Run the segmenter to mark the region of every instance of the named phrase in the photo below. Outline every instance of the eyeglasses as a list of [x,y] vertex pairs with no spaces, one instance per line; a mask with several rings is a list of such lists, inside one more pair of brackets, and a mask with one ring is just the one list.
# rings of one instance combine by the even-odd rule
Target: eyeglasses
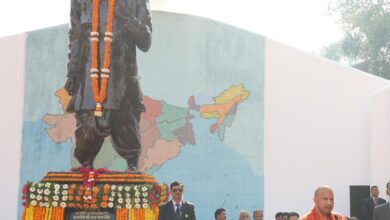
[[176,193],[177,192],[183,192],[183,189],[173,189],[172,191]]

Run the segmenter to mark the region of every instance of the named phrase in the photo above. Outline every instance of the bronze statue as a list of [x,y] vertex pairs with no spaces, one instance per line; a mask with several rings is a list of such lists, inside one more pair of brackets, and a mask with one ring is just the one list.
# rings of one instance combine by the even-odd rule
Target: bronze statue
[[83,166],[92,168],[94,160],[100,149],[106,136],[111,135],[113,146],[117,153],[127,161],[129,171],[137,171],[141,145],[139,120],[141,112],[145,111],[142,93],[140,88],[136,57],[136,47],[145,52],[150,48],[152,31],[151,16],[148,0],[71,0],[71,16],[69,35],[69,57],[67,79],[65,88],[72,97],[67,108],[67,112],[75,112],[77,127],[75,132],[76,144],[74,155]]

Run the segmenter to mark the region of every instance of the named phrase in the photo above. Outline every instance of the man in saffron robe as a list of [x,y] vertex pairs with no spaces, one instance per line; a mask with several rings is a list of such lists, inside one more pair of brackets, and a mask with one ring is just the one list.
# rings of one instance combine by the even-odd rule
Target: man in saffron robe
[[311,211],[299,218],[299,220],[346,220],[347,218],[342,215],[338,213],[332,212],[334,205],[334,199],[333,190],[328,186],[321,186],[315,190],[315,192],[313,200],[315,204]]
[[[141,112],[145,111],[142,93],[140,88],[136,57],[136,48],[145,52],[150,48],[152,31],[151,16],[148,0],[116,0],[113,8],[112,33],[105,33],[110,19],[107,20],[110,0],[96,1],[99,5],[98,10],[93,10],[94,0],[71,0],[71,6],[69,38],[69,57],[67,77],[65,88],[71,96],[67,111],[75,114],[77,126],[75,133],[76,141],[74,155],[83,166],[92,168],[94,160],[100,150],[106,136],[111,135],[113,146],[117,153],[127,161],[129,171],[137,171],[141,145],[139,121]],[[96,75],[99,81],[98,87],[102,89],[103,67],[106,41],[105,37],[111,38],[111,50],[108,55],[110,60],[109,73],[106,96],[102,103],[97,104],[93,91],[93,86],[91,80],[92,75]],[[98,74],[91,73],[91,62],[93,58],[91,53],[92,15],[98,11],[98,34],[94,33],[98,42],[97,51]],[[95,116],[95,107],[101,104],[102,109],[101,116]]]

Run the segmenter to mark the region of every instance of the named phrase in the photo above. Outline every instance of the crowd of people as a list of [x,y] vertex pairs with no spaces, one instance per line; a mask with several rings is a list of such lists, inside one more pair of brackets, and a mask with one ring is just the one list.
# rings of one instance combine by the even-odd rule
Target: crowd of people
[[[296,212],[279,212],[275,214],[275,220],[360,220],[355,217],[347,217],[339,213],[333,211],[334,203],[334,196],[332,188],[328,186],[320,186],[315,190],[313,200],[315,206],[305,214],[301,216]],[[160,206],[158,220],[196,220],[195,213],[195,209],[192,203],[183,200],[184,185],[182,183],[175,181],[170,186],[170,191],[172,199],[166,203]],[[364,215],[362,220],[390,220],[390,205],[385,199],[379,198],[379,191],[378,186],[371,186],[371,197],[365,200],[362,208]],[[263,210],[259,209],[256,209],[251,212],[247,210],[240,211],[238,218],[240,220],[263,220]],[[225,208],[218,208],[215,212],[214,216],[215,220],[227,220],[227,215]],[[386,194],[390,197],[390,181],[386,185]]]
[[[252,217],[251,219],[251,214],[248,210],[244,210],[240,211],[238,218],[240,220],[263,220],[263,210],[259,209],[255,209],[252,213]],[[278,212],[275,216],[275,220],[298,220],[300,215],[296,212]],[[220,208],[215,211],[215,220],[225,220],[227,216],[226,211],[224,208]]]
[[299,219],[300,216],[299,215],[297,212],[277,212],[275,215],[275,220],[295,220]]
[[[216,220],[225,220],[227,216],[226,214],[226,210],[224,208],[220,208],[215,211],[215,215],[214,216]],[[253,220],[263,220],[263,211],[259,209],[255,209],[257,210],[253,210],[252,217]],[[250,215],[251,215],[249,211],[245,210],[242,210],[239,214],[239,219],[242,220],[249,220],[251,219]]]

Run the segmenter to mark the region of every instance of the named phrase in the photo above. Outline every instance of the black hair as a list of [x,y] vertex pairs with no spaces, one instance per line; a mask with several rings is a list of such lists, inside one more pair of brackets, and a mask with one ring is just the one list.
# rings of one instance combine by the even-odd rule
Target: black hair
[[299,218],[300,217],[298,213],[294,212],[290,212],[288,215],[288,217],[298,216],[297,217]]
[[221,214],[221,213],[227,211],[223,208],[218,208],[215,212],[215,218],[216,220],[217,216]]
[[181,182],[175,181],[173,182],[172,182],[170,186],[170,190],[173,190],[171,189],[175,186],[181,186],[183,190],[184,188],[184,186]]
[[277,212],[275,216],[275,218],[277,218],[283,216],[283,213],[281,212]]

